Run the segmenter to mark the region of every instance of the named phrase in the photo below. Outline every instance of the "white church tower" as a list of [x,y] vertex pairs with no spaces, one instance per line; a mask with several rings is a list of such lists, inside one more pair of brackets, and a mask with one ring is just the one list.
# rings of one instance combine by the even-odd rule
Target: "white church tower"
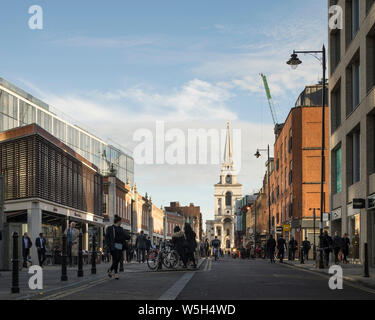
[[221,167],[220,181],[214,185],[215,216],[214,220],[207,223],[211,225],[211,229],[221,242],[221,246],[224,251],[229,251],[234,247],[235,235],[235,223],[236,201],[242,199],[242,185],[237,182],[237,175],[234,168],[232,140],[230,126],[228,120],[227,125],[227,130],[224,157]]

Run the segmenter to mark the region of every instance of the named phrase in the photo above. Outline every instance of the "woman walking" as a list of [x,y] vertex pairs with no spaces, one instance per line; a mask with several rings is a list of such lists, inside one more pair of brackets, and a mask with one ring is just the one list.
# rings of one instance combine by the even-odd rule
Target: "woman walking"
[[130,236],[124,232],[124,230],[121,226],[121,218],[115,214],[114,220],[114,224],[107,229],[106,236],[106,242],[111,254],[112,258],[112,263],[111,267],[107,271],[109,277],[112,278],[112,271],[114,271],[114,275],[115,279],[119,280],[118,270],[119,264],[122,257],[123,248],[124,248],[126,244],[126,240],[130,240]]
[[189,223],[185,223],[184,229],[185,237],[185,246],[184,244],[185,250],[185,258],[187,262],[192,261],[194,269],[195,267],[196,269],[196,263],[194,255],[195,250],[197,246],[196,238],[196,234],[192,229]]

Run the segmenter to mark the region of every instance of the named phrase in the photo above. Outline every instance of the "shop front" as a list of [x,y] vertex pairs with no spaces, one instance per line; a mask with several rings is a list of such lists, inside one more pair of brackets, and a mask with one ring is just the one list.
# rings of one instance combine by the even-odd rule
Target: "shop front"
[[347,206],[347,216],[348,232],[348,236],[350,240],[351,244],[350,248],[349,257],[355,261],[359,261],[360,257],[360,244],[361,226],[360,228],[361,220],[361,209],[354,209],[352,204],[351,204]]

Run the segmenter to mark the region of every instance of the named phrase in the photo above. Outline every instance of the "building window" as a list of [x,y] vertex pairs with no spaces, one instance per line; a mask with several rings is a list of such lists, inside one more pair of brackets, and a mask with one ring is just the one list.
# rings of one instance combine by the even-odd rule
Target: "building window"
[[330,67],[331,74],[333,74],[335,70],[341,59],[341,31],[340,29],[336,29],[331,31],[330,36],[330,59],[331,69]]
[[231,206],[232,204],[232,194],[229,190],[226,194],[226,206]]
[[368,166],[369,170],[369,174],[371,174],[375,173],[375,111],[372,112],[372,113],[368,115],[367,120],[367,147],[368,161],[369,165]]
[[366,0],[366,13],[368,14],[375,2],[375,0]]
[[337,129],[341,124],[341,80],[340,80],[331,93],[331,127],[332,133],[336,131]]
[[356,35],[360,27],[360,0],[347,0],[346,3],[346,11],[345,9],[346,14],[345,18],[346,26],[350,26],[346,29],[346,39],[347,39],[346,43],[347,47],[349,45],[351,41]]
[[334,194],[339,193],[342,191],[342,151],[341,146],[340,144],[332,153],[332,190]]
[[355,110],[358,106],[360,102],[360,70],[359,51],[352,63],[348,66],[346,74],[347,78],[347,115],[348,115]]
[[367,92],[374,88],[375,84],[375,25],[374,25],[368,35],[366,39],[366,68],[367,72],[366,74],[367,80],[366,78],[367,84]]
[[356,183],[360,181],[360,131],[359,127],[353,130],[347,137],[347,154],[348,180],[348,184],[351,185]]

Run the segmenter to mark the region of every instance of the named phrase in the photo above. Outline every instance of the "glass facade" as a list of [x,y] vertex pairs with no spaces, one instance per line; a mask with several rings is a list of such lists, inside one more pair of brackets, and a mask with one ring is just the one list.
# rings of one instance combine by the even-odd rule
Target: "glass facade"
[[109,170],[107,162],[113,163],[117,173],[117,178],[126,183],[128,179],[132,185],[134,182],[134,160],[130,155],[98,138],[77,126],[69,123],[58,116],[49,110],[47,105],[40,101],[40,106],[38,100],[0,78],[0,131],[5,131],[17,127],[35,123],[37,124],[60,140],[79,154],[97,166],[102,174],[106,174]]

